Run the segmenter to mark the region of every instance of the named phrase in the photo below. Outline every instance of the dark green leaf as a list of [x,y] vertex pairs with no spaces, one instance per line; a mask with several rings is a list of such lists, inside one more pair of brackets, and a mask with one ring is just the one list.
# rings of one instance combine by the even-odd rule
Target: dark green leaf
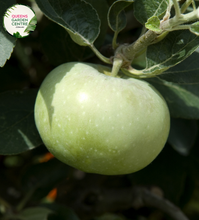
[[[84,0],[89,3],[90,3],[97,12],[100,20],[100,32],[97,38],[94,43],[96,47],[100,47],[104,42],[105,37],[107,32],[108,24],[106,15],[107,15],[109,7],[106,0]],[[92,52],[89,48],[89,52],[91,53]],[[87,52],[88,54],[88,51]]]
[[24,174],[22,178],[22,182],[21,184],[24,192],[27,193],[32,190],[34,193],[31,199],[32,200],[39,200],[43,198],[59,183],[68,176],[70,175],[70,167],[61,162],[56,159],[52,159],[48,161],[43,163],[35,164],[28,168]]
[[48,218],[48,220],[79,220],[78,216],[69,208],[63,205],[58,204],[54,203],[52,204],[45,204],[44,206],[53,211],[53,215],[52,213]]
[[[1,19],[0,26],[0,67],[3,67],[6,62],[10,57],[16,42],[16,38],[8,34],[4,29],[3,24]],[[16,3],[16,1],[14,0],[0,0],[0,18],[3,19],[3,17],[7,9]]]
[[167,70],[169,68],[181,62],[189,56],[196,50],[199,45],[199,37],[193,34],[190,31],[186,30],[184,31],[174,31],[169,33],[163,40],[156,44],[150,45],[147,49],[146,69],[142,71],[147,74],[148,73],[162,72]]
[[[58,25],[54,23],[53,23],[48,26],[48,27],[44,29],[41,36],[42,48],[44,51],[50,62],[56,66],[66,62],[77,61],[82,61],[87,58],[91,56],[92,52],[90,48],[81,46],[77,44],[72,40],[67,32],[63,28]],[[51,42],[56,42],[56,45],[55,43]]]
[[17,215],[17,219],[26,220],[47,220],[48,215],[51,213],[52,213],[52,211],[46,208],[40,207],[36,207],[32,208],[28,208],[24,210],[19,214]]
[[42,142],[36,128],[34,120],[34,106],[37,90],[26,90],[22,91],[12,91],[0,93],[0,148],[0,154],[5,155],[19,154],[19,153],[30,150],[36,147],[42,143]]
[[[186,59],[191,56],[194,51],[196,51],[199,46],[199,36],[194,35],[194,34],[187,30],[182,31],[175,31],[171,32],[161,41],[155,44],[148,46],[146,54],[146,65],[145,69],[139,70],[139,74],[146,78],[148,74],[148,76],[152,77],[157,75],[161,75],[159,77],[165,79],[169,78],[169,81],[173,81],[176,82],[176,78],[179,79],[183,74],[183,78],[190,70],[192,73],[190,77],[187,74],[186,78],[192,81],[194,78],[198,78],[197,69],[198,71],[198,66],[196,56],[198,59],[198,55],[193,55],[193,57],[188,59],[195,65],[192,68],[191,64],[187,64]],[[129,72],[128,69],[123,68],[122,71],[127,75],[134,74],[133,69]],[[178,71],[183,73],[178,77],[177,74],[174,77],[173,74],[168,76],[168,73],[174,72],[173,71],[177,73]],[[177,64],[181,64],[180,63],[185,60],[185,62],[178,68]],[[135,70],[135,74],[137,74],[136,72]]]
[[150,17],[155,16],[161,18],[166,10],[169,3],[169,0],[135,0],[134,7],[134,14],[136,18],[140,23],[144,25]]
[[177,83],[182,85],[186,85],[197,84],[199,83],[199,61],[198,63],[199,58],[199,54],[198,52],[194,52],[194,53],[182,62],[179,64],[171,68],[166,71],[161,75],[159,77],[164,80],[171,82]]
[[167,102],[171,115],[171,116],[189,119],[199,119],[199,88],[198,84],[190,85],[183,85],[175,83],[172,83],[159,78],[153,78],[146,80],[149,82],[161,93]]
[[[83,61],[89,58],[94,55],[94,54],[90,48],[81,46],[77,44],[72,40],[70,36],[65,29],[58,25],[54,23],[50,23],[42,32],[42,38],[41,36],[42,43],[42,47],[46,55],[50,61],[50,62],[56,66],[66,62],[75,61]],[[99,36],[98,37],[94,43],[96,47],[99,47],[103,44],[107,29],[108,26],[106,16],[103,14],[107,14],[108,8],[108,6],[106,0],[101,0],[97,1],[91,0],[87,0],[95,9],[98,13],[101,21],[100,32]],[[51,42],[56,42],[56,45],[55,43]]]
[[118,33],[123,29],[125,28],[126,24],[126,18],[125,14],[124,9],[134,2],[134,0],[118,0],[113,3],[109,9],[108,16],[108,21],[110,28],[114,31]]
[[177,119],[172,118],[171,121],[171,127],[169,136],[168,141],[175,150],[181,154],[185,156],[187,156],[188,155],[190,150],[193,146],[195,142],[197,134],[198,129],[197,122],[193,120]]
[[36,0],[36,2],[40,8],[47,17],[65,28],[68,32],[73,40],[80,45],[84,46],[88,45],[92,45],[98,36],[100,28],[100,21],[97,13],[95,9],[91,5],[84,1],[78,0]]

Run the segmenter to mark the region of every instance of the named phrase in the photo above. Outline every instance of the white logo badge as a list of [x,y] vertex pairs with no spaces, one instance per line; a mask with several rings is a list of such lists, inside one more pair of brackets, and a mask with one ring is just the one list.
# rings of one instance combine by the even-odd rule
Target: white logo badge
[[9,8],[6,12],[3,19],[4,27],[8,33],[17,38],[22,38],[27,36],[31,33],[30,32],[35,30],[37,22],[37,19],[35,14],[33,10],[27,6],[18,4],[16,4]]

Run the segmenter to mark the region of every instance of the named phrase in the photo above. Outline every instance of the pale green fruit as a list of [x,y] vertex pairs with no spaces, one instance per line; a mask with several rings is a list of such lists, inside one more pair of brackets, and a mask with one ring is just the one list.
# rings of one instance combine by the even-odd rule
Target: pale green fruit
[[135,79],[124,79],[108,76],[102,73],[111,69],[103,66],[90,64],[78,63],[73,62],[64,64],[54,69],[45,79],[38,93],[35,106],[35,119],[38,130],[45,145],[54,156],[63,162],[78,169],[88,172],[111,175],[132,173],[143,168],[153,161],[160,152],[164,146],[168,136],[170,125],[170,115],[166,103],[160,94],[147,82]]

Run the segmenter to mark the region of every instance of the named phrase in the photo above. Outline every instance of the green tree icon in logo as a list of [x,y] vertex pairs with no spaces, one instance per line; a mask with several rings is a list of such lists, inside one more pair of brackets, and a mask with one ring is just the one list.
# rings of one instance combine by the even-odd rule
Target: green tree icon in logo
[[15,32],[17,33],[13,33],[13,36],[17,38],[23,38],[23,36],[21,36],[19,32]]
[[30,33],[28,32],[33,31],[34,31],[36,27],[37,21],[37,19],[35,15],[30,21],[27,27],[24,32]]

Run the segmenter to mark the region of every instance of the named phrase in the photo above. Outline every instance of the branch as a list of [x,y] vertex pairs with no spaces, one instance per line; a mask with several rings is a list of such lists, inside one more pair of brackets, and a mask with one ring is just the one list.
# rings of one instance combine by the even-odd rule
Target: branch
[[169,201],[161,197],[154,194],[145,188],[142,188],[136,187],[134,191],[132,192],[134,193],[133,200],[133,207],[136,208],[140,208],[145,206],[148,207],[153,207],[158,209],[170,216],[172,219],[177,220],[189,220],[182,212],[181,210]]
[[100,215],[107,212],[115,212],[119,210],[126,210],[130,208],[138,209],[142,207],[152,207],[157,209],[163,212],[168,215],[174,220],[189,220],[183,213],[180,209],[170,202],[162,197],[155,194],[151,191],[143,187],[135,187],[116,189],[107,189],[99,187],[90,188],[83,188],[76,190],[75,189],[76,193],[75,198],[73,190],[68,194],[64,196],[63,193],[61,193],[64,198],[66,205],[70,205],[81,218],[82,219],[87,219],[84,217],[93,217],[97,215]]

